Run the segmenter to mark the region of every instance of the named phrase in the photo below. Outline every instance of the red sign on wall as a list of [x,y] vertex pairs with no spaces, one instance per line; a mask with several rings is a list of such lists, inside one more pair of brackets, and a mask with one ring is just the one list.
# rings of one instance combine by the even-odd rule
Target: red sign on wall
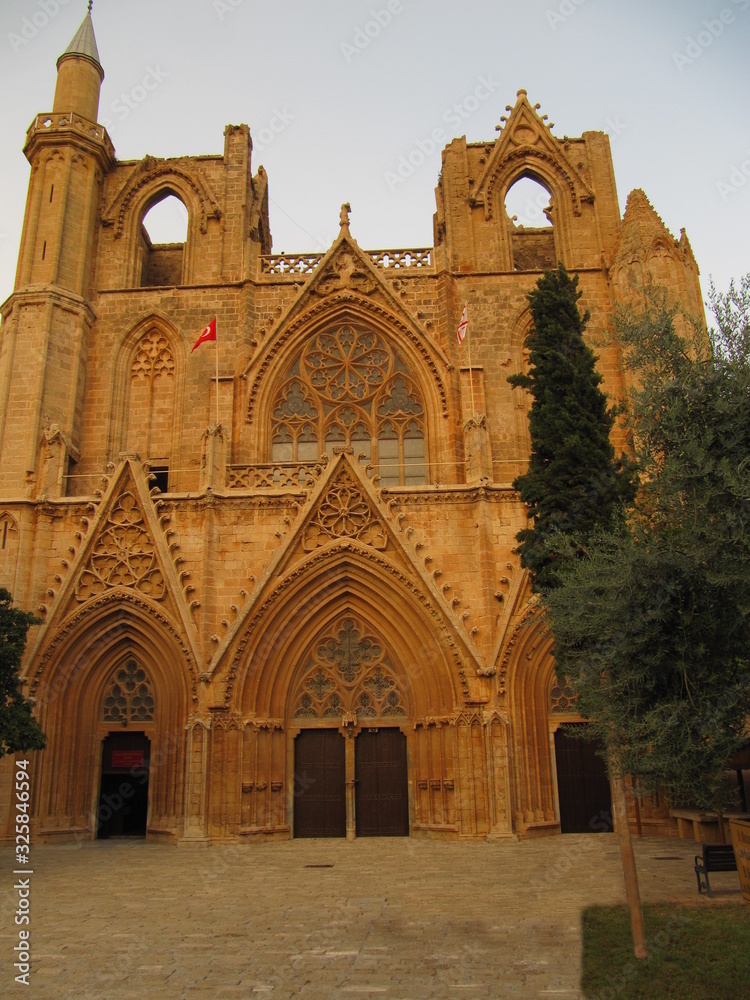
[[144,750],[112,750],[112,768],[125,768],[142,767],[144,762]]

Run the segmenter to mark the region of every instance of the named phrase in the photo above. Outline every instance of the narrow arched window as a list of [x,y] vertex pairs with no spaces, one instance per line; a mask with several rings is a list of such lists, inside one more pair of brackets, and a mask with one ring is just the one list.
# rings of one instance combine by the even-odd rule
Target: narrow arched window
[[169,466],[170,459],[175,399],[175,361],[168,338],[159,329],[153,329],[142,336],[136,346],[130,368],[130,377],[127,425],[127,450],[137,452],[160,468]]
[[556,256],[553,226],[554,220],[554,207],[549,190],[532,176],[522,176],[510,186],[505,197],[505,209],[511,225],[511,243],[514,269],[518,271],[545,270],[556,267]]
[[143,218],[141,228],[141,244],[140,248],[141,264],[140,270],[142,287],[166,286],[182,285],[184,280],[185,250],[188,228],[188,214],[185,205],[177,196],[168,193],[150,207]]

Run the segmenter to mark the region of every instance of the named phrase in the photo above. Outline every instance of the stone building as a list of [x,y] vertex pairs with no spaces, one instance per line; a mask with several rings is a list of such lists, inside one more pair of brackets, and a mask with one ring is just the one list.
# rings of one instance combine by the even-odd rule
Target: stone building
[[[621,217],[607,135],[558,138],[522,90],[492,142],[452,141],[443,152],[432,248],[363,251],[350,231],[348,205],[342,208],[339,235],[325,254],[273,255],[268,213],[268,178],[254,165],[248,126],[227,126],[222,155],[120,161],[97,115],[102,72],[89,14],[59,62],[53,108],[34,117],[23,148],[32,168],[15,290],[3,305],[0,350],[0,584],[43,620],[31,633],[23,674],[49,744],[33,761],[33,824],[37,841],[131,834],[178,843],[243,842],[270,837],[395,835],[498,838],[607,827],[608,787],[597,758],[566,736],[565,726],[578,718],[568,693],[556,686],[549,640],[535,619],[528,582],[513,549],[526,512],[510,485],[529,457],[526,394],[506,381],[523,367],[530,319],[526,295],[557,260],[578,275],[608,393],[618,399],[626,386],[609,318],[633,279],[651,272],[695,312],[702,307],[697,268],[687,238],[673,239],[641,191],[633,191]],[[142,224],[149,209],[170,195],[183,202],[189,221],[184,244],[154,244]],[[532,178],[550,195],[544,227],[524,228],[507,215],[506,194],[522,178]],[[10,764],[3,761],[1,831],[10,832]],[[219,339],[190,349],[215,315]],[[465,304],[470,338],[459,346],[456,333]]]

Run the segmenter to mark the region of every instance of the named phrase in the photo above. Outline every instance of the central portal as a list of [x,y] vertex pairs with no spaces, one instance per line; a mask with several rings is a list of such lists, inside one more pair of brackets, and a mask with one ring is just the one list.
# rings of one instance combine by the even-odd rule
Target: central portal
[[288,699],[291,728],[301,727],[295,739],[293,806],[295,837],[409,836],[409,801],[407,769],[407,736],[400,730],[410,715],[405,669],[394,667],[395,660],[379,632],[354,611],[346,609],[315,637],[301,660]]
[[323,838],[347,836],[347,767],[354,778],[354,824],[348,833],[351,837],[355,828],[357,837],[409,836],[409,820],[406,736],[396,727],[374,727],[365,729],[353,740],[348,740],[336,729],[307,729],[300,732],[295,741],[294,810],[294,837],[299,838]]

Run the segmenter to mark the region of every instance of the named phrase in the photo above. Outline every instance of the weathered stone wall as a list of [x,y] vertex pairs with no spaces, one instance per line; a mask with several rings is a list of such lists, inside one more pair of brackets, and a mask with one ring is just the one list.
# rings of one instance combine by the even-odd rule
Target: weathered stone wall
[[[522,93],[496,141],[469,145],[457,138],[444,150],[432,249],[364,252],[350,235],[347,212],[328,254],[272,256],[264,172],[253,175],[248,127],[228,126],[223,155],[116,162],[106,134],[74,121],[32,134],[26,150],[33,166],[17,290],[4,305],[0,342],[1,437],[0,584],[44,620],[32,633],[23,671],[50,741],[34,765],[36,834],[47,838],[96,836],[101,745],[110,730],[102,700],[123,657],[135,657],[147,673],[157,709],[138,725],[151,741],[149,837],[200,842],[291,836],[295,805],[294,741],[304,726],[335,726],[346,738],[347,834],[354,836],[354,738],[368,719],[354,708],[333,716],[314,706],[301,715],[299,687],[313,650],[351,616],[382,650],[400,692],[390,720],[407,734],[410,829],[417,835],[481,837],[531,835],[560,829],[550,717],[551,645],[535,618],[525,575],[513,550],[527,517],[510,485],[529,460],[528,395],[506,380],[527,367],[528,295],[546,264],[558,260],[580,275],[581,307],[591,312],[587,333],[612,400],[626,392],[620,349],[610,324],[614,307],[649,270],[691,309],[701,304],[697,270],[685,235],[674,241],[641,192],[634,192],[621,221],[607,137],[598,132],[559,141]],[[284,378],[317,383],[325,415],[336,410],[335,391],[366,399],[385,356],[398,359],[401,404],[422,422],[425,483],[382,488],[376,458],[357,462],[361,444],[319,447],[318,459],[301,467],[272,460],[272,424]],[[369,362],[370,389],[343,354],[307,375],[294,368],[307,345],[321,343],[345,329],[370,332],[379,346]],[[504,211],[508,187],[525,175],[550,191],[552,229],[519,233]],[[183,200],[189,219],[185,246],[148,248],[141,233],[146,211],[169,193]],[[149,464],[169,468],[166,493],[150,493]],[[216,315],[218,341],[191,350],[201,329]],[[466,304],[470,338],[459,347],[455,333]],[[315,408],[298,395],[289,419]],[[339,705],[354,695],[342,681]]]

